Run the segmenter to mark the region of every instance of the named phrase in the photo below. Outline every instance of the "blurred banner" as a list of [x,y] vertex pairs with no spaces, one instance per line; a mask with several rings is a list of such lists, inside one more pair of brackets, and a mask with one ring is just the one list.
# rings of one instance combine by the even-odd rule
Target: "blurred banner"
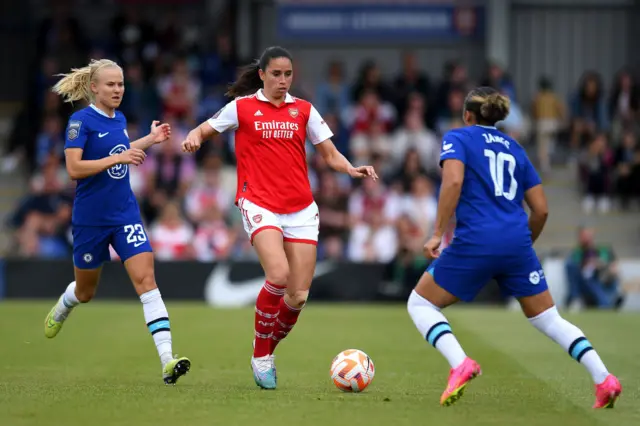
[[363,4],[352,1],[338,3],[308,0],[303,2],[278,2],[278,36],[284,40],[325,42],[330,41],[379,43],[387,41],[410,41],[414,42],[453,41],[484,38],[485,10],[482,5],[474,3],[462,6],[448,2],[427,2],[421,1],[409,4],[405,2],[379,1],[374,4]]
[[[205,301],[212,306],[221,307],[252,306],[264,282],[264,276],[260,264],[252,262],[215,263],[192,262],[156,262],[155,274],[163,297],[169,300],[184,300]],[[394,273],[391,265],[321,262],[317,264],[311,295],[312,301],[339,302],[405,302],[415,283],[413,279],[403,282],[396,282],[390,278]],[[73,265],[71,261],[21,260],[6,260],[0,263],[0,296],[9,299],[56,299],[73,279]],[[103,272],[96,299],[137,299],[136,295],[123,266],[118,261],[104,264]],[[640,260],[620,260],[621,285],[626,294],[623,310],[640,311]],[[547,258],[542,263],[550,290],[558,306],[563,308],[568,289],[563,258]],[[474,304],[507,304],[511,301],[503,298],[495,282],[490,282],[475,299]]]
[[[195,300],[205,301],[212,306],[229,307],[252,306],[265,279],[260,264],[251,262],[223,263],[181,262],[156,262],[155,274],[163,297],[168,300]],[[397,283],[387,279],[391,271],[388,265],[321,262],[317,265],[310,298],[315,301],[356,302],[398,301],[404,303],[416,282]],[[11,299],[56,299],[73,279],[73,266],[71,261],[21,260],[6,260],[4,264],[4,277],[0,277],[0,282],[5,281],[4,297]],[[96,299],[136,299],[136,295],[123,266],[116,261],[104,265],[103,271]],[[498,288],[491,284],[476,300],[481,303],[503,303]]]

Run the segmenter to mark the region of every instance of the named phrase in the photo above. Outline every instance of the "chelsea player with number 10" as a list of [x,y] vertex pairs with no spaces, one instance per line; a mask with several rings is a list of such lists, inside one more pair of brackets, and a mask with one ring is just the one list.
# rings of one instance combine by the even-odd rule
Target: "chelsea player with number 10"
[[52,89],[67,102],[87,100],[91,105],[71,115],[66,132],[65,154],[67,172],[77,183],[72,219],[74,272],[75,281],[71,283],[45,319],[45,335],[49,338],[55,337],[75,305],[89,302],[94,296],[99,280],[103,262],[110,260],[109,245],[113,247],[120,257],[143,305],[145,322],[154,340],[162,363],[163,379],[166,384],[175,384],[177,379],[189,371],[191,362],[186,358],[174,358],[168,313],[155,281],[153,252],[143,226],[138,205],[130,185],[128,169],[130,165],[140,165],[146,157],[145,150],[155,144],[169,139],[171,132],[169,124],[152,123],[150,134],[133,142],[129,142],[126,118],[116,108],[120,105],[124,91],[123,71],[113,60],[91,60],[89,65],[66,74]]
[[[441,405],[450,405],[458,400],[469,381],[481,373],[479,364],[465,355],[441,309],[459,301],[471,301],[487,282],[494,278],[505,295],[517,298],[525,315],[533,326],[558,344],[589,372],[595,384],[596,396],[594,408],[612,408],[622,389],[617,378],[609,373],[596,351],[580,329],[560,316],[549,291],[545,276],[533,246],[543,229],[548,213],[547,201],[539,177],[522,147],[514,140],[496,129],[495,124],[505,119],[509,112],[509,99],[489,87],[480,87],[470,92],[465,100],[463,117],[466,127],[453,130],[444,135],[441,156],[443,175],[434,234],[424,247],[425,255],[435,260],[419,281],[408,302],[408,311],[421,335],[445,357],[451,366],[448,384],[440,399]],[[451,244],[440,253],[441,236],[455,211],[456,218],[455,236]],[[529,206],[531,214],[527,215],[522,202]]]

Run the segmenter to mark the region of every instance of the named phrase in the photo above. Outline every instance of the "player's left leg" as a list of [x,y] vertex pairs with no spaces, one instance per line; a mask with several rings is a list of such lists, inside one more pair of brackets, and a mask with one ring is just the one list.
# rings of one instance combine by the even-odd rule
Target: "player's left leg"
[[315,270],[317,255],[317,244],[319,229],[319,217],[318,208],[315,202],[309,206],[297,213],[279,216],[283,226],[283,234],[284,248],[289,266],[289,274],[286,285],[286,291],[284,296],[280,301],[272,335],[271,350],[272,355],[277,346],[291,331],[295,325],[302,310],[306,303]]
[[[164,384],[175,384],[178,379],[189,371],[191,365],[190,360],[184,357],[174,358],[172,347],[172,338],[168,313],[155,279],[153,254],[144,229],[141,224],[118,228],[114,233],[112,240],[112,245],[122,260],[129,276],[142,303],[145,321],[154,341],[162,364]],[[133,226],[133,234],[129,227]]]
[[596,351],[580,329],[565,319],[559,314],[548,288],[544,272],[535,253],[532,249],[522,260],[516,260],[512,266],[506,261],[507,272],[500,277],[498,282],[504,293],[516,297],[521,305],[523,312],[533,326],[562,347],[575,360],[585,367],[591,375],[596,387],[596,401],[593,408],[612,408],[621,392],[621,387],[617,378],[610,374]]
[[54,338],[60,331],[64,323],[74,308],[81,303],[88,303],[95,295],[102,269],[102,263],[110,259],[109,250],[110,229],[103,227],[73,227],[73,250],[74,272],[75,281],[71,282],[47,316],[45,320],[45,337]]
[[[475,289],[470,295],[461,289],[460,293],[456,289],[462,275],[467,275],[468,287],[474,287],[473,278],[463,270],[451,270],[444,265],[440,267],[437,263],[431,267],[423,275],[409,298],[407,306],[408,312],[421,335],[446,358],[451,367],[447,387],[441,396],[440,403],[447,406],[456,402],[463,394],[465,388],[472,379],[481,374],[480,366],[473,360],[467,356],[456,338],[446,317],[440,311],[461,299],[466,300],[472,299],[475,294]],[[448,289],[444,288],[436,283],[434,276],[436,267],[438,271],[438,278],[445,282]],[[456,292],[458,296],[451,293]],[[444,260],[445,265],[448,260]]]
[[272,336],[271,347],[271,354],[273,354],[278,344],[287,337],[295,325],[302,310],[306,303],[308,296],[315,269],[317,248],[315,244],[308,243],[290,242],[284,241],[284,247],[290,270],[285,295],[280,301]]

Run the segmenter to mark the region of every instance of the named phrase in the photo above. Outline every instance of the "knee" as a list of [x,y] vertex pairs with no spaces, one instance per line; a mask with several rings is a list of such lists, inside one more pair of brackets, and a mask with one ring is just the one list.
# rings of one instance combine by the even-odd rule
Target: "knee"
[[91,301],[95,295],[96,289],[96,287],[94,286],[86,288],[83,288],[79,286],[76,286],[75,293],[76,298],[77,298],[80,303],[87,303]]
[[309,292],[308,290],[297,290],[291,292],[287,291],[287,299],[286,301],[288,305],[295,309],[301,309],[305,304],[308,298]]
[[266,280],[275,285],[282,286],[286,286],[290,273],[288,264],[285,261],[266,270]]
[[151,271],[140,275],[141,276],[134,278],[133,282],[135,289],[138,295],[141,295],[149,291],[156,289],[157,287],[153,271]]

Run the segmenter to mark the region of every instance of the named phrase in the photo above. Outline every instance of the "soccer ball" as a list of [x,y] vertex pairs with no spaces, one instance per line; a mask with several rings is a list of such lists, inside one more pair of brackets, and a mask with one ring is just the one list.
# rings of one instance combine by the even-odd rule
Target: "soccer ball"
[[348,349],[338,354],[333,360],[330,371],[331,378],[335,386],[342,391],[347,392],[360,392],[367,388],[373,379],[375,371],[373,362],[369,356],[360,350],[354,349]]

